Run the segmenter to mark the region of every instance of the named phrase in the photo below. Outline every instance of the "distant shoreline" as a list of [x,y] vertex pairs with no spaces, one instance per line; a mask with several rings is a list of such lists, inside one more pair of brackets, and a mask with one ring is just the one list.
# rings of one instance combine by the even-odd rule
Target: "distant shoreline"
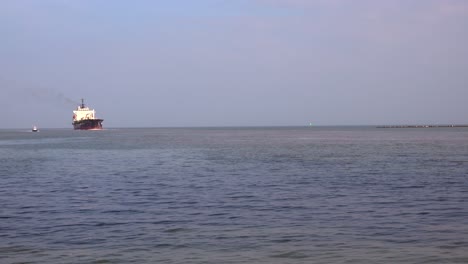
[[455,128],[468,127],[468,125],[390,125],[386,126],[378,126],[375,128]]

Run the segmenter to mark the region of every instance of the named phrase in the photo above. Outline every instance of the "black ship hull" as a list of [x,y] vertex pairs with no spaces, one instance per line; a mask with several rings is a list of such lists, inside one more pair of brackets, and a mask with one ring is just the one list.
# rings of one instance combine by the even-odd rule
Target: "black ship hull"
[[82,120],[73,122],[73,126],[75,130],[100,130],[102,129],[102,125],[103,119],[85,119],[87,120]]

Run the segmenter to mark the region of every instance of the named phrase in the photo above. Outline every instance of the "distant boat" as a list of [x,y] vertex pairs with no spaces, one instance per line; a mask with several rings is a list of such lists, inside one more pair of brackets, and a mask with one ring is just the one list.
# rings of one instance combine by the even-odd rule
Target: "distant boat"
[[35,126],[33,126],[32,131],[33,132],[38,132],[39,131],[37,127]]

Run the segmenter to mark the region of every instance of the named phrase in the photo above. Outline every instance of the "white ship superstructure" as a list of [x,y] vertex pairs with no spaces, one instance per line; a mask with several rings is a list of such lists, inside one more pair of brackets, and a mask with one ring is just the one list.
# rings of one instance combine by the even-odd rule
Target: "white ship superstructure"
[[90,119],[94,119],[95,115],[95,110],[87,107],[86,107],[83,102],[81,105],[80,104],[74,112],[73,110],[74,115],[73,117],[73,121],[77,121]]

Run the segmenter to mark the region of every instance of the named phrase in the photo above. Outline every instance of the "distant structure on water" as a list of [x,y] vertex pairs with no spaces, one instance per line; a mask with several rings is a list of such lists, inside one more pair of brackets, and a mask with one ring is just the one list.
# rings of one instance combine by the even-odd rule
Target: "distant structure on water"
[[447,128],[454,127],[452,128],[461,127],[468,127],[468,125],[390,125],[388,126],[377,126],[377,128]]

